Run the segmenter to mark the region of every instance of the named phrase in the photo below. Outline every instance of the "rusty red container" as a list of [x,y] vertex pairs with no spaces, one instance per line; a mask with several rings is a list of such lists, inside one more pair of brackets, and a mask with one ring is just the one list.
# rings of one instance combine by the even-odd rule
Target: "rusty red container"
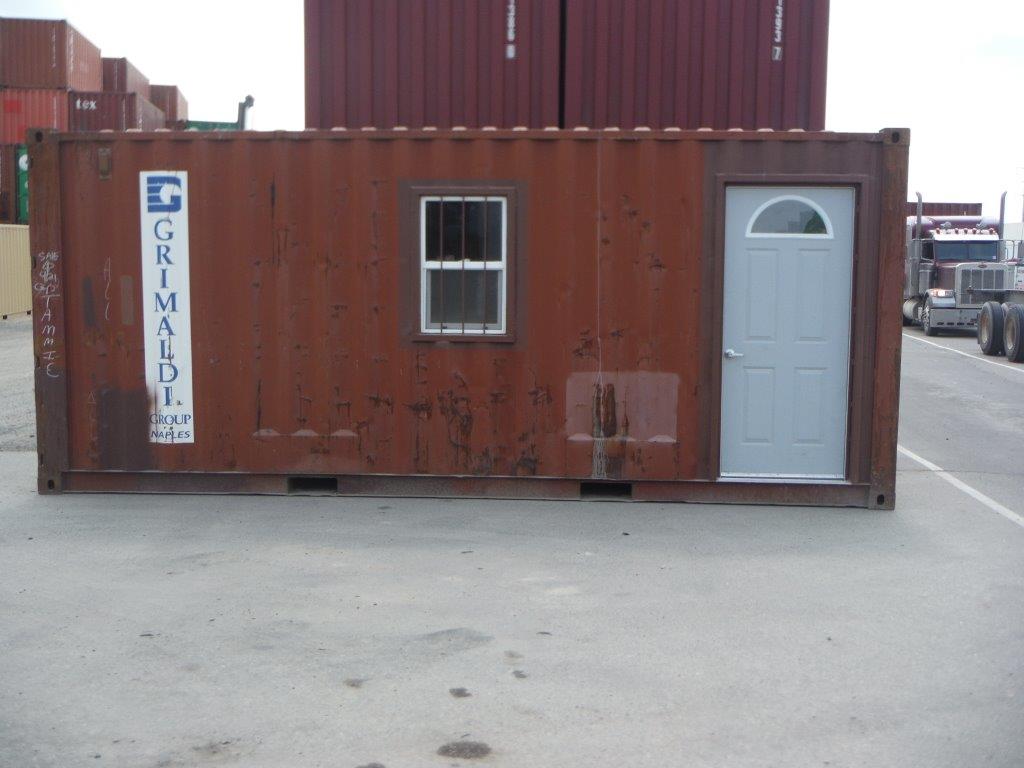
[[164,127],[165,121],[164,113],[154,105],[136,93],[81,92],[73,91],[67,94],[69,129],[74,131],[125,130],[154,130]]
[[102,58],[103,74],[102,91],[120,93],[129,92],[136,93],[148,100],[150,91],[149,79],[144,75],[126,58]]
[[564,127],[584,126],[718,128],[820,130],[824,129],[829,0],[567,0],[565,20]]
[[149,92],[149,100],[164,113],[167,123],[174,123],[188,118],[188,106],[185,98],[177,86],[173,85],[150,85]]
[[559,120],[560,7],[551,0],[382,0],[306,0],[306,127],[409,127],[558,126]]
[[[643,131],[376,131],[53,134],[31,142],[31,214],[40,491],[290,492],[577,497],[596,487],[642,499],[892,506],[895,477],[907,145],[904,129],[871,134]],[[718,471],[722,407],[725,197],[730,184],[845,186],[855,232],[848,400],[849,417],[844,476],[831,482],[728,481]],[[428,318],[460,307],[462,319],[445,327],[456,333],[475,323],[475,336],[445,336]],[[477,272],[436,271],[454,253]],[[461,237],[444,223],[449,214],[468,224]],[[188,418],[165,419],[163,409],[187,406]]]
[[56,89],[23,89],[5,88],[0,90],[0,142],[12,144],[25,143],[27,130],[34,128],[68,130],[68,113],[67,92]]
[[[982,216],[983,203],[947,202],[934,202],[924,201],[922,216]],[[918,205],[916,201],[908,201],[905,206],[905,216],[917,216]]]
[[102,67],[99,49],[66,21],[4,18],[0,22],[0,86],[40,89],[44,88],[98,90],[102,87]]

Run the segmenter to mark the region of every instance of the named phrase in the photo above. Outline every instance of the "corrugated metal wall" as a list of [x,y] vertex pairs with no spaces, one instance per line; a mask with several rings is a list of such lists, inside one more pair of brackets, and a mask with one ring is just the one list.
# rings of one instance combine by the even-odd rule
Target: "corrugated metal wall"
[[[307,127],[479,126],[598,127],[765,128],[819,130],[824,128],[829,0],[459,0],[306,0],[306,73]],[[515,58],[503,58],[510,37],[515,40]]]
[[0,18],[0,86],[32,88],[47,88],[97,90],[102,88],[102,67],[99,49],[65,21]]
[[2,224],[0,228],[0,316],[30,312],[32,304],[31,279],[31,262],[29,244],[29,229],[27,225],[18,225]]
[[[877,294],[901,270],[903,227],[896,205],[905,197],[906,132],[864,135],[558,132],[351,132],[345,134],[97,135],[50,137],[33,150],[33,248],[60,254],[54,277],[63,297],[53,308],[67,332],[50,361],[68,405],[52,400],[69,435],[65,453],[71,470],[576,478],[600,477],[644,481],[717,480],[715,373],[721,369],[719,243],[722,221],[720,175],[822,179],[827,174],[854,174],[859,190],[858,305],[851,390],[851,482],[887,487],[896,450],[879,418],[895,427],[900,300]],[[441,343],[417,340],[418,206],[403,186],[410,178],[520,184],[516,224],[514,338],[505,342]],[[125,225],[139,211],[139,171],[154,168],[188,171],[195,445],[148,444],[138,228]],[[97,152],[112,151],[111,176],[100,179]]]
[[559,117],[559,75],[560,9],[557,0],[306,0],[306,103],[307,127],[409,127],[558,126]]
[[137,129],[152,130],[165,127],[164,113],[155,106],[136,93],[80,92],[73,91],[68,94],[69,127],[71,131],[121,130]]
[[28,128],[50,128],[63,131],[68,130],[68,107],[67,92],[59,89],[0,89],[0,143],[25,143]]
[[149,79],[126,58],[103,58],[103,81],[102,90],[108,92],[134,92],[149,100],[150,92]]
[[187,101],[177,86],[173,85],[150,85],[149,92],[149,101],[164,113],[167,123],[187,119],[188,115],[188,108]]
[[565,126],[672,127],[757,128],[820,130],[824,128],[829,0],[567,0],[565,23]]
[[[923,216],[982,216],[983,203],[941,202],[932,202],[924,201],[923,206]],[[905,216],[917,216],[917,201],[907,201],[905,208]]]

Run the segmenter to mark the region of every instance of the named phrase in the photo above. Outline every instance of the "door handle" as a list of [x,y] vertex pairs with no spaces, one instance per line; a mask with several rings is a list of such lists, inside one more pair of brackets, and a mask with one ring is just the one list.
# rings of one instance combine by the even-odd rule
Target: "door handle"
[[744,357],[744,354],[737,352],[731,348],[724,350],[724,358],[731,359]]

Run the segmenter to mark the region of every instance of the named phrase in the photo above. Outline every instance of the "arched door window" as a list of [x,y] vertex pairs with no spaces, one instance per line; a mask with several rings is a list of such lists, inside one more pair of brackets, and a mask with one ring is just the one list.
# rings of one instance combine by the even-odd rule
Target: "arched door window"
[[751,217],[746,233],[748,237],[788,237],[833,238],[833,229],[829,217],[818,205],[806,198],[793,195],[787,195],[770,200],[760,206]]

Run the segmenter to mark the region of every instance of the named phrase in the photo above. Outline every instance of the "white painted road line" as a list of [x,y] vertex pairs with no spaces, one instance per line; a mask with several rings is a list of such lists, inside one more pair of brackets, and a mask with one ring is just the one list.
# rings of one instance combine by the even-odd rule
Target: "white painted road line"
[[953,476],[942,468],[902,446],[898,445],[899,452],[932,472],[961,491],[984,505],[993,511],[1024,529],[1024,518],[988,496]]
[[980,355],[976,355],[930,341],[904,332],[903,337],[923,343],[970,358],[974,360],[998,366],[1004,369],[1024,374],[1024,365],[1020,365],[1000,362]]

